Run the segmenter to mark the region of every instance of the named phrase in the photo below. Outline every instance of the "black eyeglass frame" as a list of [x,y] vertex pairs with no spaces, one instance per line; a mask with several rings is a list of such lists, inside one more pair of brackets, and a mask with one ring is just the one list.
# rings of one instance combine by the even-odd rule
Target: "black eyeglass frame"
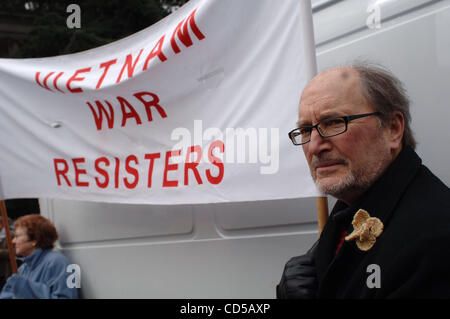
[[[292,136],[293,132],[298,130],[301,129],[311,129],[311,133],[314,127],[322,138],[326,138],[336,136],[342,134],[346,132],[348,128],[348,123],[352,121],[353,120],[369,116],[376,115],[381,115],[381,112],[376,111],[378,112],[367,113],[354,115],[344,116],[340,116],[329,118],[324,119],[316,124],[311,126],[304,126],[296,128],[289,132],[288,135],[290,139],[293,143],[295,145],[302,145],[308,143],[311,139],[305,142],[300,143],[296,143],[294,139],[294,136]],[[331,135],[323,135],[318,127],[319,125],[325,121],[335,120],[333,119],[344,119],[345,123],[345,130],[339,133]]]

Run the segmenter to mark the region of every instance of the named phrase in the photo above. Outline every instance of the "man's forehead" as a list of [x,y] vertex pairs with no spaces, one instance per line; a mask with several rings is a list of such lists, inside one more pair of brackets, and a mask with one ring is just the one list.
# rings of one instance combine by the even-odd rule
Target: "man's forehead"
[[319,74],[310,81],[303,91],[300,102],[299,109],[299,122],[305,118],[309,118],[315,115],[332,115],[336,113],[341,113],[350,110],[358,105],[365,104],[366,100],[362,92],[360,77],[358,72],[352,68],[348,67],[338,67],[323,72]]
[[343,95],[351,93],[360,88],[360,77],[358,72],[354,69],[350,67],[338,67],[324,71],[313,78],[306,86],[302,94],[302,99],[307,98],[312,95],[320,96],[327,93],[331,95]]

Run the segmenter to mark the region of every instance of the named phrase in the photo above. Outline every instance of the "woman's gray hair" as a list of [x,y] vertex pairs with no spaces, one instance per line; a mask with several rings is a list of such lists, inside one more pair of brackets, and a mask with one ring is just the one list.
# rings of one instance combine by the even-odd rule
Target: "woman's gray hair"
[[409,109],[409,99],[405,89],[401,81],[394,76],[390,71],[380,65],[372,63],[359,61],[354,63],[350,66],[358,72],[360,76],[362,84],[362,89],[365,96],[371,104],[375,111],[381,112],[380,118],[383,126],[387,126],[391,119],[391,115],[396,111],[400,111],[404,117],[405,127],[402,142],[404,146],[407,145],[415,149],[416,145],[416,141],[410,127],[411,117]]

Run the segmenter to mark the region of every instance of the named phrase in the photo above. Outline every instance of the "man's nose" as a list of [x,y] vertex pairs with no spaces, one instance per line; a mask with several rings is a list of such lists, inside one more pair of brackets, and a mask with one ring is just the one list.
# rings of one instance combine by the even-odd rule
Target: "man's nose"
[[331,147],[330,140],[329,142],[328,138],[323,138],[315,128],[311,132],[311,138],[309,143],[307,144],[308,146],[309,153],[312,155],[317,155],[323,151],[325,150],[329,150]]

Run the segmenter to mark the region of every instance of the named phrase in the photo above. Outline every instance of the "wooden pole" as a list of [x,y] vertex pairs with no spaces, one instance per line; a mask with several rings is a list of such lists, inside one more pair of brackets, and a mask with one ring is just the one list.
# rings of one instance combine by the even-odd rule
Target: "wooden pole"
[[[315,46],[315,41],[314,37],[312,12],[311,1],[306,1],[300,0],[300,9],[302,13],[301,26],[304,39],[307,45],[310,49],[304,50],[305,60],[309,62],[305,64],[306,77],[309,82],[317,73],[316,51],[314,50]],[[316,202],[317,202],[318,227],[319,237],[321,233],[328,217],[328,203],[326,197],[318,197]]]
[[8,249],[12,273],[16,274],[17,272],[18,274],[17,266],[14,249],[12,243],[11,235],[9,227],[9,223],[7,213],[6,206],[4,200],[1,200],[0,203],[1,217],[2,215],[3,224],[5,228],[5,231]]
[[328,204],[327,197],[318,197],[316,203],[317,201],[317,208],[318,224],[318,228],[319,238],[325,225],[328,218]]

